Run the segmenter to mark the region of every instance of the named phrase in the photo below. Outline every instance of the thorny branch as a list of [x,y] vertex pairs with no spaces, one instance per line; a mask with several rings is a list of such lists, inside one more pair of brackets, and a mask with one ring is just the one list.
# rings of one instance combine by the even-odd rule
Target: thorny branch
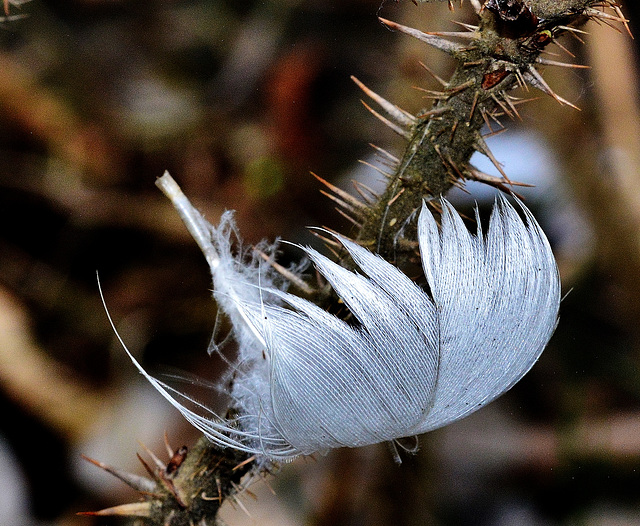
[[[500,117],[518,117],[518,105],[525,101],[510,94],[515,88],[531,87],[542,91],[562,104],[575,107],[552,90],[538,70],[537,66],[582,67],[540,57],[546,47],[568,32],[579,36],[579,27],[590,20],[606,24],[628,24],[615,0],[488,0],[482,4],[477,0],[469,0],[478,17],[477,25],[464,25],[463,32],[429,33],[382,19],[382,23],[391,29],[411,36],[450,55],[458,64],[449,81],[442,81],[442,90],[428,93],[434,100],[433,105],[413,116],[372,91],[356,78],[354,82],[382,109],[386,116],[365,104],[372,114],[407,140],[407,145],[400,158],[377,147],[387,166],[388,184],[383,193],[371,202],[354,198],[323,180],[318,178],[330,190],[330,196],[359,229],[357,241],[401,266],[415,261],[415,213],[424,199],[437,211],[439,196],[469,180],[477,180],[511,193],[516,183],[510,180],[485,142],[483,128],[492,133],[501,129]],[[133,476],[97,462],[93,462],[141,492],[143,501],[94,512],[89,515],[130,517],[132,521],[143,519],[145,524],[169,526],[214,525],[221,502],[246,489],[248,483],[242,481],[243,475],[256,470],[252,459],[231,449],[219,450],[202,437],[193,448],[168,449],[170,461],[166,466],[148,451],[156,467],[149,466],[142,458],[150,478]],[[486,155],[503,176],[498,178],[482,173],[468,162],[476,151]]]

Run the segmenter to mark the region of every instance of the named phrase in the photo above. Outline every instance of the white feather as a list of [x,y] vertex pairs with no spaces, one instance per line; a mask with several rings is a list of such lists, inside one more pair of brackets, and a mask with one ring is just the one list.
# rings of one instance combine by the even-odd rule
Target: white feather
[[230,316],[240,351],[231,394],[239,417],[232,422],[218,417],[204,405],[189,399],[147,374],[134,359],[136,366],[168,400],[215,443],[260,455],[264,459],[286,459],[342,446],[355,447],[423,433],[462,418],[506,392],[533,366],[553,333],[557,321],[560,299],[560,282],[557,267],[548,241],[532,214],[519,202],[525,221],[505,199],[498,198],[485,239],[478,220],[478,235],[471,235],[451,205],[444,199],[441,228],[425,205],[419,217],[418,239],[430,295],[387,261],[352,242],[337,236],[364,275],[347,270],[312,249],[303,249],[350,310],[358,323],[348,324],[310,302],[274,287],[270,270],[251,265],[247,267],[229,252],[229,219],[218,229],[211,227],[189,203],[167,173],[158,183],[171,198],[210,262],[218,305]]

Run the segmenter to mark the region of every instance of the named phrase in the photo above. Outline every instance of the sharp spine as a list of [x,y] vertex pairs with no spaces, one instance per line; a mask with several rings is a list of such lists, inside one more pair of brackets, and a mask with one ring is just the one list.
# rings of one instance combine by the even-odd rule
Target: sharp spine
[[409,128],[415,125],[417,121],[414,116],[385,99],[370,89],[354,76],[351,76],[351,80],[366,94],[373,100],[379,104],[385,111],[391,117],[401,125]]
[[383,18],[379,18],[379,21],[391,29],[397,30],[415,38],[447,53],[451,55],[454,55],[466,49],[463,45],[448,40],[437,36],[430,35],[421,31],[397,23]]
[[367,208],[366,204],[362,202],[347,192],[336,186],[330,183],[324,179],[313,172],[311,172],[311,175],[328,188],[335,194],[340,197],[342,201],[349,204],[351,209],[358,209],[362,210]]
[[562,67],[566,68],[581,69],[590,69],[590,66],[586,65],[567,63],[562,62],[543,58],[539,56],[536,60],[536,62],[542,65]]
[[569,106],[581,112],[580,108],[556,94],[545,81],[541,74],[537,71],[533,65],[529,65],[528,69],[523,74],[524,77],[528,84],[542,91],[553,98],[561,104]]
[[368,199],[364,194],[365,191],[369,194],[370,198],[374,200],[374,202],[380,198],[380,195],[367,185],[359,181],[353,180],[352,183],[360,195],[366,200]]
[[354,207],[345,201],[334,195],[324,190],[319,190],[323,195],[332,200],[340,206],[346,210],[356,215],[360,215],[359,210]]
[[399,126],[371,108],[365,101],[361,101],[365,108],[377,118],[395,132],[409,141],[413,135],[409,131]]
[[356,227],[361,229],[363,225],[355,219],[341,209],[337,207],[334,209],[342,216],[350,222]]
[[452,110],[453,109],[449,106],[443,106],[426,112],[419,115],[418,117],[421,119],[431,118],[442,114]]
[[380,154],[396,164],[400,162],[400,159],[399,159],[386,150],[371,143],[369,143],[370,146],[376,150]]
[[165,471],[167,467],[153,452],[153,451],[146,446],[146,445],[141,442],[138,442],[141,446],[153,461],[156,465],[156,467],[162,471]]
[[158,486],[155,481],[147,478],[120,470],[101,462],[86,456],[82,454],[82,458],[114,476],[132,488],[138,491],[148,493],[153,493],[158,490]]
[[514,181],[507,180],[501,177],[494,176],[481,171],[473,166],[467,168],[465,175],[465,178],[474,180],[485,183],[491,185],[499,185],[497,184],[505,185],[525,187],[534,187],[531,184]]
[[452,20],[453,23],[466,29],[467,31],[472,32],[476,32],[479,28],[479,26],[477,25],[470,24],[461,22],[461,21]]
[[369,167],[375,170],[381,174],[386,178],[388,178],[392,176],[392,174],[383,170],[383,169],[367,161],[362,160],[358,160],[359,163]]
[[480,35],[474,32],[464,31],[466,32],[427,32],[424,34],[433,36],[442,37],[459,38],[467,40],[477,40],[481,38]]
[[496,103],[503,111],[505,115],[512,119],[515,118],[513,114],[507,106],[496,94],[492,94],[491,97]]
[[492,151],[491,151],[483,137],[477,135],[476,140],[476,150],[485,155],[489,159],[506,181],[510,184],[510,180],[506,174],[502,166],[495,157]]
[[[298,276],[273,260],[273,258],[261,251],[254,249],[259,256],[269,264],[272,268],[303,292],[308,295],[311,295],[314,291],[307,283]],[[249,462],[254,459],[249,459],[244,462]],[[242,466],[238,465],[234,470]]]
[[[554,39],[553,43],[573,59],[577,56],[572,52],[565,46],[558,41],[558,39]],[[585,43],[583,40],[576,36],[580,42],[584,44]]]
[[442,87],[446,87],[447,83],[444,79],[439,76],[430,68],[425,64],[423,62],[419,61],[419,65],[425,69]]
[[77,515],[92,516],[114,516],[147,518],[151,516],[151,504],[148,500],[144,502],[131,503],[108,508],[95,512],[81,512]]

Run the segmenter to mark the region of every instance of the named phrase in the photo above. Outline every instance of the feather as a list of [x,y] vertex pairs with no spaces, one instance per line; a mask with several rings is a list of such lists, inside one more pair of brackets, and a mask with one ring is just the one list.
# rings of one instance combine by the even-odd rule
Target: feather
[[477,235],[470,233],[453,207],[443,198],[440,228],[427,206],[423,206],[418,222],[418,241],[430,293],[425,292],[396,267],[351,241],[335,234],[361,272],[349,271],[310,248],[302,248],[352,313],[357,323],[349,324],[314,304],[274,286],[269,269],[259,270],[231,256],[228,236],[232,226],[228,217],[222,227],[212,228],[192,206],[181,201],[181,215],[207,233],[206,248],[217,256],[209,259],[218,303],[231,319],[240,350],[231,394],[238,417],[229,421],[149,375],[132,356],[135,365],[182,414],[215,443],[259,455],[264,460],[282,460],[339,447],[356,447],[415,435],[444,426],[475,411],[512,387],[536,362],[556,327],[560,300],[560,282],[557,266],[547,239],[532,214],[517,200],[525,219],[501,196],[494,206],[486,236],[481,231],[479,217]]

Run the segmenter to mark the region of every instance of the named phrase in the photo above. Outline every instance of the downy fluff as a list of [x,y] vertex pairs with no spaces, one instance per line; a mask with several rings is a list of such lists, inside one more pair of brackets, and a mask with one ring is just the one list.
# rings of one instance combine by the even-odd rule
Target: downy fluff
[[440,227],[425,205],[419,217],[418,240],[429,291],[425,292],[394,266],[347,239],[337,237],[359,267],[359,272],[348,271],[311,248],[302,248],[353,314],[357,323],[348,324],[310,302],[274,287],[269,266],[248,265],[231,255],[229,243],[230,218],[215,229],[191,205],[167,173],[158,183],[172,201],[204,252],[211,267],[216,301],[230,318],[239,349],[231,394],[237,417],[227,420],[146,373],[134,358],[135,365],[182,414],[216,444],[255,454],[266,460],[282,460],[339,447],[356,447],[415,435],[436,429],[470,414],[511,388],[535,364],[557,324],[561,286],[557,266],[547,239],[530,211],[519,201],[524,220],[502,196],[496,201],[486,236],[481,231],[479,217],[477,235],[471,234],[454,208],[444,199]]

